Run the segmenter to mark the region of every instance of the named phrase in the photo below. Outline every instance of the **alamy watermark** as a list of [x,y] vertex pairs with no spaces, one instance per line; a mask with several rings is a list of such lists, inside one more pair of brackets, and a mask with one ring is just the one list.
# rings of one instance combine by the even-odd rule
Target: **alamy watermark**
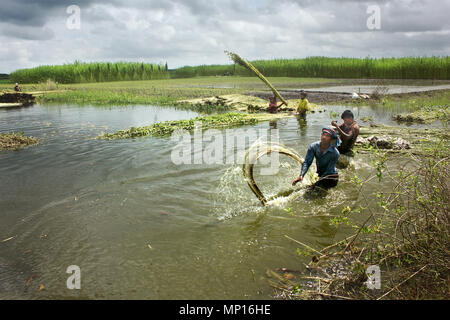
[[[193,134],[186,130],[178,130],[173,133],[171,139],[176,145],[171,152],[171,162],[177,165],[199,165],[204,164],[208,165],[217,164],[244,164],[247,150],[253,145],[257,144],[256,147],[252,147],[249,151],[248,159],[255,160],[257,154],[264,154],[265,149],[269,148],[270,144],[275,143],[279,143],[279,131],[276,129],[226,129],[225,132],[215,129],[203,130],[201,120],[195,123]],[[277,173],[279,169],[279,154],[275,152],[268,152],[267,156],[262,156],[258,158],[259,163],[263,166],[260,171],[261,175],[272,175]]]
[[71,265],[66,269],[66,273],[71,274],[68,278],[66,282],[67,288],[71,290],[75,289],[80,290],[81,288],[81,270],[79,266],[75,265]]
[[381,271],[379,266],[375,265],[372,265],[367,268],[366,273],[368,277],[367,282],[366,280],[366,285],[368,289],[381,289]]
[[81,10],[79,6],[77,5],[71,5],[66,8],[66,12],[69,16],[66,21],[66,27],[70,30],[80,30],[81,28]]
[[367,8],[366,13],[370,15],[367,19],[366,24],[368,29],[371,30],[380,30],[381,28],[381,11],[380,6],[376,5],[369,5]]

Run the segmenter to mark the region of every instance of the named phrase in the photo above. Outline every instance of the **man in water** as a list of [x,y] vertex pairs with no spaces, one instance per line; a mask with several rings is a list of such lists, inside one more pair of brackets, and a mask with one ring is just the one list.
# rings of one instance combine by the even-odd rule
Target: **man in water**
[[302,90],[300,93],[300,100],[296,110],[296,114],[301,115],[299,116],[305,117],[306,115],[306,111],[308,110],[308,106],[309,102],[306,98],[307,97],[307,93]]
[[268,112],[271,113],[277,113],[278,111],[277,98],[274,94],[273,96],[269,97],[269,105]]
[[338,125],[336,121],[332,121],[332,125],[339,133],[342,143],[338,148],[339,152],[344,155],[353,156],[353,147],[359,134],[360,128],[356,121],[354,121],[354,116],[351,110],[346,110],[342,113],[341,117],[343,121],[342,125]]
[[340,154],[336,147],[340,145],[340,140],[336,131],[332,128],[328,127],[324,127],[322,130],[321,140],[313,143],[309,146],[305,160],[302,166],[301,175],[293,181],[292,185],[295,186],[297,183],[302,181],[313,161],[316,157],[317,172],[319,176],[319,180],[312,186],[327,189],[334,187],[338,184],[338,173],[336,166],[340,156]]
[[16,83],[14,89],[15,92],[21,92],[22,90],[20,86],[19,87],[18,83]]

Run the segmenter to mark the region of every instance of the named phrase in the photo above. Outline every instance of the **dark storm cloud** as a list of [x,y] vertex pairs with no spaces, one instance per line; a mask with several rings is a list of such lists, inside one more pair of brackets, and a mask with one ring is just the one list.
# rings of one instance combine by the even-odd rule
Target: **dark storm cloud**
[[18,25],[31,26],[43,26],[51,17],[59,12],[65,12],[65,9],[70,5],[75,4],[81,7],[86,7],[96,2],[109,2],[107,1],[77,0],[2,0],[0,11],[0,21]]
[[[441,1],[423,0],[376,1],[354,0],[192,0],[39,0],[2,0],[0,15],[0,43],[7,45],[0,46],[0,72],[43,64],[63,63],[78,60],[86,61],[137,60],[160,62],[168,61],[171,67],[188,65],[230,62],[222,50],[235,50],[250,59],[261,59],[277,57],[301,57],[316,55],[365,57],[419,55],[449,55],[450,27],[447,15],[450,10],[450,0]],[[66,8],[73,3],[81,8],[81,30],[66,29]],[[367,26],[369,5],[376,5],[380,7],[381,30],[369,30]]]
[[47,27],[39,27],[23,26],[19,26],[12,24],[3,24],[0,30],[0,34],[11,37],[11,36],[17,39],[30,40],[49,40],[53,38],[54,34],[53,30]]

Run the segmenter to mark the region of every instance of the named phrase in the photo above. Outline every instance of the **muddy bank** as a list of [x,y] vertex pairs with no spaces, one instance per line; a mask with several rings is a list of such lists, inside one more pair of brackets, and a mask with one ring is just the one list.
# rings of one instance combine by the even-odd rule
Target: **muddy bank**
[[410,113],[406,113],[398,114],[394,116],[394,120],[400,123],[415,123],[428,124],[441,119],[442,122],[448,122],[450,118],[450,113],[448,104],[442,106],[436,106],[425,108],[427,107],[421,107],[421,109]]
[[[303,89],[308,94],[307,98],[310,103],[323,104],[348,103],[356,101],[379,101],[383,96],[387,96],[395,98],[401,98],[421,96],[425,96],[432,97],[444,91],[449,91],[449,86],[442,85],[434,87],[429,86],[421,88],[417,86],[412,87],[404,92],[399,92],[395,90],[390,90],[393,92],[389,92],[389,86],[385,86],[371,87],[371,91],[364,90],[360,93],[357,87],[342,86],[330,87],[326,87]],[[278,91],[286,99],[299,99],[300,89],[282,89]],[[257,97],[267,101],[272,94],[270,91],[253,91],[244,93],[245,95]],[[353,92],[361,94],[360,98],[351,97]]]
[[450,136],[445,129],[429,128],[408,128],[375,124],[368,126],[361,126],[359,137],[355,145],[355,151],[359,152],[373,149],[384,149],[393,152],[411,152],[415,154],[423,153],[427,146],[431,143],[439,143],[441,140],[447,148]]
[[[307,94],[307,98],[310,103],[321,104],[331,103],[338,102],[351,102],[352,98],[351,94],[343,93],[332,92],[320,91],[312,91],[304,90]],[[279,90],[280,94],[286,99],[299,99],[299,90]],[[256,97],[261,99],[267,102],[272,93],[270,92],[246,92],[245,95]],[[265,103],[268,104],[268,102]]]

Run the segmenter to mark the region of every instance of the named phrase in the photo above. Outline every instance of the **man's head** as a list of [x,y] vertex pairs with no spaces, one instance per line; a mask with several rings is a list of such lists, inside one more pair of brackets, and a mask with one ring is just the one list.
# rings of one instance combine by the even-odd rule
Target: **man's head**
[[328,144],[330,144],[332,139],[331,135],[323,131],[322,132],[321,139],[321,143]]
[[329,127],[325,127],[322,129],[321,142],[325,144],[330,144],[336,140],[338,139],[338,135],[336,131],[333,129]]
[[354,120],[354,116],[351,110],[346,110],[342,113],[341,117],[345,124],[348,125],[352,124]]
[[307,93],[306,92],[302,90],[301,92],[300,90],[300,97],[301,99],[305,99],[307,95]]
[[18,83],[15,83],[16,86],[18,86]]

